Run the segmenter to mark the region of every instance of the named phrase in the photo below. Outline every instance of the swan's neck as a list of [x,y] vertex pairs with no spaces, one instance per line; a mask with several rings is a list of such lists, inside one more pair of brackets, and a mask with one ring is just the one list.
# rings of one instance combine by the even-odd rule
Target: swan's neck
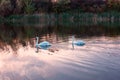
[[74,50],[74,36],[72,36],[72,46]]
[[35,45],[37,50],[36,51],[37,54],[39,52],[38,43],[39,37],[36,37],[36,45]]
[[74,42],[74,36],[72,36],[72,45]]
[[38,43],[38,39],[40,38],[36,37],[37,41],[36,39],[36,46]]

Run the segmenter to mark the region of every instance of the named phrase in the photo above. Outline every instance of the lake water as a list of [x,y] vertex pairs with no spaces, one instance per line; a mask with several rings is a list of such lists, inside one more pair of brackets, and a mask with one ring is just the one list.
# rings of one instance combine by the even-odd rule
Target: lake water
[[[97,24],[80,25],[78,24],[67,25],[63,24],[55,25],[57,24],[44,26],[42,23],[34,24],[36,25],[30,24],[30,25],[26,23],[26,24],[22,25],[17,23],[17,24],[2,23],[1,25],[0,23],[0,80],[119,80],[120,78],[120,27],[119,25],[115,26],[109,26],[112,25],[111,23],[107,25]],[[36,53],[36,50],[35,45],[36,41],[35,37],[39,35],[39,42],[44,41],[48,41],[53,45],[47,50],[39,49],[39,53]],[[82,40],[86,42],[86,45],[79,47],[80,46],[75,46],[73,50],[72,45],[72,38],[73,34],[75,36],[75,40]]]

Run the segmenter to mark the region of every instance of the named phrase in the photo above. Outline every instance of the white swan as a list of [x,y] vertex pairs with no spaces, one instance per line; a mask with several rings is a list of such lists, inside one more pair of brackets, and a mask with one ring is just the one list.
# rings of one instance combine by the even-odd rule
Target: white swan
[[72,38],[72,46],[74,50],[74,45],[79,46],[84,46],[85,44],[85,42],[81,40],[75,41],[74,42],[75,37],[73,35]]
[[36,39],[36,45],[35,45],[37,49],[38,52],[39,47],[41,49],[45,49],[45,50],[49,48],[51,45],[49,42],[45,41],[38,43],[39,37],[36,37],[37,41]]

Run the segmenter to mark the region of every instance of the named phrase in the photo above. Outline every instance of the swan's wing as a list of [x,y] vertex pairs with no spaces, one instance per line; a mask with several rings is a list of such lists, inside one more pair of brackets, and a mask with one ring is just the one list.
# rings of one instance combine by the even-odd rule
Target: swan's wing
[[38,45],[43,46],[50,46],[51,44],[49,42],[45,41],[43,42],[42,42]]
[[78,46],[82,46],[85,45],[85,42],[81,40],[77,41],[73,43]]

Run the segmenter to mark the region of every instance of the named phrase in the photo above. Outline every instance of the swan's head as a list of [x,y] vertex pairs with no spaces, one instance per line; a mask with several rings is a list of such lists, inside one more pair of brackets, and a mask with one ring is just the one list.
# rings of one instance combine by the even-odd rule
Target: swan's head
[[38,44],[39,37],[36,37],[36,46],[37,48]]
[[39,38],[40,37],[36,37],[37,41]]

